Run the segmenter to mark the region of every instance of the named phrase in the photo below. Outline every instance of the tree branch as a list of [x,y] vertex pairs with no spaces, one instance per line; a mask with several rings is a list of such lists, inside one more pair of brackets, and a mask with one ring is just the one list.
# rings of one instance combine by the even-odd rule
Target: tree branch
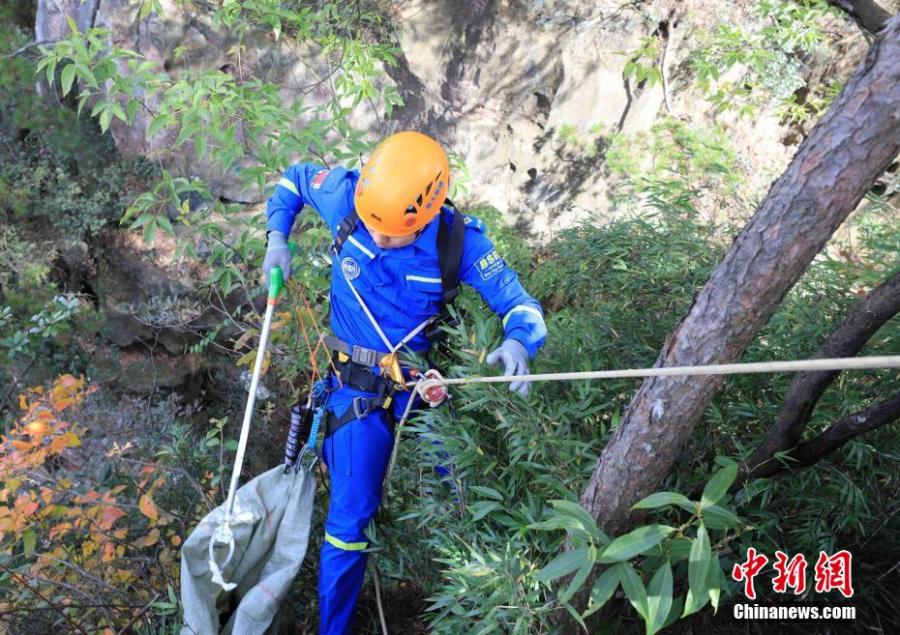
[[[775,453],[784,451],[798,444],[815,406],[826,389],[838,375],[840,371],[799,372],[791,383],[776,421],[767,437],[747,460],[736,483],[739,484],[760,476],[757,469],[772,462]],[[879,328],[900,311],[900,269],[871,291],[855,307],[839,327],[830,335],[812,358],[848,357],[856,355]]]
[[756,478],[776,476],[812,465],[853,438],[860,435],[896,421],[900,418],[900,390],[887,398],[861,411],[838,420],[818,436],[791,449],[788,454],[788,464],[773,460],[758,466],[753,475]]
[[55,44],[59,40],[44,40],[40,41],[34,41],[27,44],[9,53],[0,56],[0,59],[10,59],[36,46],[39,46],[45,44]]
[[857,24],[862,29],[873,35],[877,34],[886,25],[887,21],[891,18],[891,14],[885,10],[873,0],[828,0],[829,4],[847,13]]

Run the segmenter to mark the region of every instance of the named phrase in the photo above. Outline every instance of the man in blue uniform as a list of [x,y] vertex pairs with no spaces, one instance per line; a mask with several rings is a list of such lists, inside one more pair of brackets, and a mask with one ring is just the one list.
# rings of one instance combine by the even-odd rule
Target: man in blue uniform
[[[335,351],[340,381],[331,377],[336,390],[329,397],[323,457],[330,471],[331,495],[319,576],[320,633],[349,634],[364,577],[367,542],[363,531],[380,505],[383,480],[393,445],[392,422],[404,409],[411,394],[395,390],[399,371],[394,354],[406,348],[421,354],[428,351],[431,341],[425,336],[448,297],[445,292],[448,267],[440,259],[457,257],[459,280],[475,288],[502,321],[506,340],[485,359],[490,364],[502,364],[506,376],[528,374],[528,361],[544,343],[546,329],[540,304],[524,290],[516,274],[496,252],[481,221],[445,205],[450,171],[445,152],[434,140],[418,132],[406,131],[388,137],[378,147],[360,172],[300,163],[287,169],[267,204],[267,251],[263,266],[266,276],[272,267],[280,266],[288,279],[291,263],[287,240],[296,216],[306,204],[315,209],[332,231],[331,329],[335,335],[326,341]],[[525,395],[528,383],[511,381],[510,389]]]

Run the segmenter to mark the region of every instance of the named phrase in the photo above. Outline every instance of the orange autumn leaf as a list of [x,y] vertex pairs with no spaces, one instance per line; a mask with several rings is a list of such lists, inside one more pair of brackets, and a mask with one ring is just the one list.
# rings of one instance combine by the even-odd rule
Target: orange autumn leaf
[[155,544],[159,541],[160,536],[160,532],[157,528],[153,528],[147,535],[134,541],[135,545],[140,548],[149,547]]
[[55,539],[61,537],[68,533],[73,527],[72,523],[61,523],[51,527],[49,531],[49,539]]
[[140,497],[139,506],[140,511],[152,521],[156,522],[159,516],[157,507],[151,496],[145,494]]
[[108,530],[120,518],[127,514],[120,508],[111,506],[104,507],[100,516],[99,523],[104,530]]
[[64,397],[54,402],[53,406],[56,411],[59,412],[77,403],[77,399],[69,397]]

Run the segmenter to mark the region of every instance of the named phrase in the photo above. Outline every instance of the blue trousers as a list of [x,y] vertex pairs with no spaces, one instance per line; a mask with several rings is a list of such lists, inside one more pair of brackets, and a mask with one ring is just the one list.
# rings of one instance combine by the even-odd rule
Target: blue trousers
[[[368,556],[364,551],[369,545],[363,531],[375,514],[381,501],[383,483],[393,445],[393,438],[385,410],[381,409],[359,419],[353,420],[333,432],[323,443],[323,458],[329,470],[331,488],[329,509],[325,527],[325,540],[321,552],[319,576],[320,631],[321,635],[345,635],[352,632],[356,606],[363,583]],[[347,388],[341,388],[330,396],[328,409],[340,415],[349,407],[353,396],[364,394]],[[394,408],[398,418],[403,413],[409,395],[396,395]]]

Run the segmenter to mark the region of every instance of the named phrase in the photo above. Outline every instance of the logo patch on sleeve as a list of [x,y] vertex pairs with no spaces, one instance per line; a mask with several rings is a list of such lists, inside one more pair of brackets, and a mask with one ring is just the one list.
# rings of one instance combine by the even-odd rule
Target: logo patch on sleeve
[[323,183],[330,172],[331,171],[327,169],[323,169],[316,173],[312,180],[310,184],[311,189],[320,189]]
[[496,250],[492,250],[477,261],[475,265],[482,279],[486,281],[499,273],[505,269],[505,263],[501,257],[496,253]]

